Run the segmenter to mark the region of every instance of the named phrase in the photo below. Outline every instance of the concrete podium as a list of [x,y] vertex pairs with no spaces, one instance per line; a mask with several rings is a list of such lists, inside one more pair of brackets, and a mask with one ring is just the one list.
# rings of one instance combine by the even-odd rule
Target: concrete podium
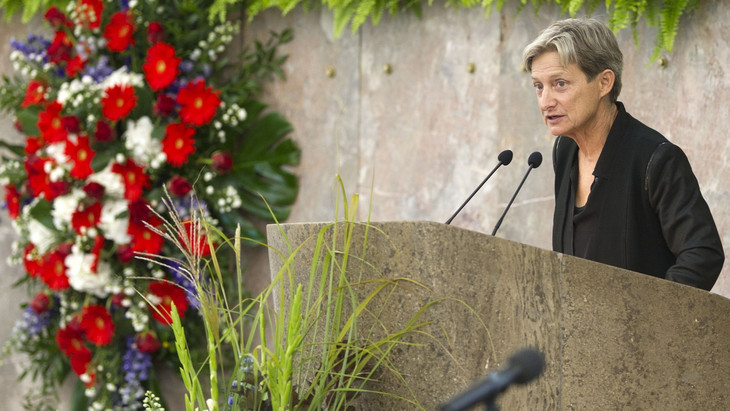
[[[371,222],[364,254],[365,265],[352,262],[347,271],[361,278],[409,278],[428,288],[405,283],[386,301],[379,318],[383,325],[400,327],[427,302],[443,299],[426,310],[427,334],[414,334],[407,339],[415,345],[400,346],[390,355],[394,366],[402,373],[405,384],[386,375],[371,388],[392,390],[405,397],[415,397],[423,408],[431,410],[491,372],[500,368],[513,351],[530,345],[544,353],[547,367],[540,378],[526,385],[512,387],[496,402],[504,410],[649,410],[730,409],[730,300],[708,292],[621,269],[434,222]],[[270,246],[283,252],[288,248],[282,231],[293,248],[305,244],[294,260],[295,280],[307,285],[313,240],[326,223],[269,225],[267,234]],[[360,399],[358,409],[388,410],[415,409],[419,407],[387,397],[369,396]],[[352,250],[361,250],[364,226],[356,226]],[[269,252],[272,274],[283,266],[280,254]]]

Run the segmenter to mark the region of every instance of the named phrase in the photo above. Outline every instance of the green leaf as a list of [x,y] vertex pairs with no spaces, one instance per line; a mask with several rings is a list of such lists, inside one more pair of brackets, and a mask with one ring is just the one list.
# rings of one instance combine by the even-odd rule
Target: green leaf
[[40,108],[36,106],[21,110],[20,110],[17,115],[19,121],[25,134],[32,136],[39,135],[40,133],[37,125],[39,117]]
[[2,147],[10,151],[16,156],[20,158],[20,157],[24,157],[25,153],[24,150],[24,146],[22,145],[13,144],[0,140],[0,147]]
[[30,209],[30,213],[31,217],[39,222],[51,230],[55,230],[53,222],[53,218],[51,214],[52,207],[51,203],[43,199],[39,199],[37,203]]
[[77,378],[73,386],[71,396],[71,402],[70,406],[72,411],[84,411],[88,409],[88,403],[87,398],[85,394],[85,387],[82,381]]

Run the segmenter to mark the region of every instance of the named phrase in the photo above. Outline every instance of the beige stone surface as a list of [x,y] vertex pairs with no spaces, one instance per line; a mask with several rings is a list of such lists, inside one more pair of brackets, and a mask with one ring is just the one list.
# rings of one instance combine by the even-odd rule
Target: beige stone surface
[[[502,409],[580,409],[727,409],[730,405],[727,370],[730,365],[730,315],[730,301],[722,296],[647,276],[440,223],[402,222],[374,223],[368,234],[366,252],[362,253],[365,227],[355,226],[347,273],[360,300],[370,292],[373,280],[408,278],[393,291],[381,292],[358,319],[358,341],[379,338],[379,330],[396,331],[409,322],[418,311],[435,301],[417,321],[429,324],[404,339],[413,344],[398,346],[389,358],[402,376],[402,381],[389,373],[379,374],[377,383],[366,387],[403,396],[416,404],[378,396],[361,398],[359,410],[432,409],[492,371],[502,368],[510,355],[522,347],[535,347],[545,355],[545,372],[539,379],[522,387],[512,388],[498,400]],[[286,273],[303,285],[306,296],[315,237],[325,224],[284,224],[282,236],[276,226],[268,226],[269,243],[287,259],[286,244],[295,249],[304,244]],[[282,268],[282,255],[269,253],[273,275]],[[334,228],[329,227],[324,238],[331,245]],[[342,224],[337,238],[344,238]],[[366,264],[357,264],[359,255]]]

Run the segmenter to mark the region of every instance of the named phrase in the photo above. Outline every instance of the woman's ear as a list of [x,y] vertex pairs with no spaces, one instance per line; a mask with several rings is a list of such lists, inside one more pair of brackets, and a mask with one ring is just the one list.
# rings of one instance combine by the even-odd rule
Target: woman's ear
[[597,80],[599,81],[601,96],[602,97],[610,93],[613,88],[615,80],[615,74],[611,69],[606,69],[597,75]]

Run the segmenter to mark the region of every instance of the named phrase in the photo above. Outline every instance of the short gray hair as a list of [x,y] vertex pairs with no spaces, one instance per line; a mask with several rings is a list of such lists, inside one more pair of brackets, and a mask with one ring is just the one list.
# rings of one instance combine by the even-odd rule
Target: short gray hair
[[568,19],[557,21],[541,32],[539,36],[523,50],[523,63],[526,70],[531,72],[533,60],[544,53],[554,51],[558,53],[561,64],[565,66],[574,63],[585,73],[588,81],[592,81],[599,73],[606,69],[612,70],[616,76],[613,88],[609,94],[611,101],[616,102],[620,93],[622,84],[621,79],[623,64],[623,57],[614,34],[603,22],[592,19]]

